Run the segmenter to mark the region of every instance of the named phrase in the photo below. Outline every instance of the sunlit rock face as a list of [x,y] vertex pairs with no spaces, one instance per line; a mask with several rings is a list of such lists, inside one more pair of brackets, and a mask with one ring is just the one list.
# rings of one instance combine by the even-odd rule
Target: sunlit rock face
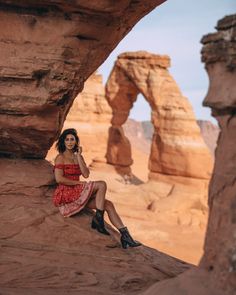
[[217,285],[229,292],[235,292],[236,288],[236,188],[236,151],[235,147],[236,141],[236,41],[236,15],[232,15],[224,18],[217,23],[217,32],[203,37],[202,42],[204,45],[202,52],[202,58],[206,65],[206,69],[208,73],[210,81],[209,91],[205,99],[204,104],[211,107],[213,115],[218,121],[220,128],[220,132],[216,154],[216,160],[210,187],[209,201],[210,213],[209,221],[205,245],[205,253],[201,265],[208,269],[212,273]]
[[59,133],[73,100],[82,89],[84,82],[105,59],[118,43],[142,17],[165,0],[152,0],[147,2],[130,0],[114,1],[42,1],[8,1],[1,1],[0,10],[0,114],[0,148],[2,156],[12,156],[38,158],[43,158]]
[[88,79],[85,83],[83,91],[77,96],[73,103],[72,107],[71,107],[66,119],[68,121],[75,121],[82,122],[91,123],[95,125],[99,123],[105,123],[109,124],[112,116],[112,111],[110,106],[105,98],[105,90],[102,79],[102,75],[94,73]]
[[203,140],[191,106],[187,99],[182,95],[180,90],[173,78],[169,73],[170,60],[168,56],[161,56],[141,51],[121,54],[115,64],[106,86],[106,96],[113,111],[112,126],[110,130],[110,134],[107,152],[107,160],[109,164],[119,165],[119,160],[126,158],[126,162],[121,164],[128,166],[132,163],[132,158],[128,159],[127,155],[132,155],[127,144],[127,150],[119,148],[120,144],[115,131],[122,128],[122,124],[127,120],[130,111],[140,92],[143,95],[149,104],[152,112],[151,116],[154,129],[154,134],[152,140],[151,154],[149,159],[150,179],[158,179],[160,175],[172,175],[178,177],[189,177],[203,179],[209,179],[212,167],[212,158]]

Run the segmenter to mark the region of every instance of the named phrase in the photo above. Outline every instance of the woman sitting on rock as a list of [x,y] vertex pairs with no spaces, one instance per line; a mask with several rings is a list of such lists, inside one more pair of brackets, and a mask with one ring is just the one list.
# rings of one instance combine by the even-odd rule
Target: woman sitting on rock
[[128,229],[123,224],[112,202],[105,199],[107,187],[105,181],[88,181],[90,182],[80,181],[80,174],[85,178],[89,178],[89,170],[82,156],[82,149],[79,145],[79,139],[75,129],[71,128],[63,131],[59,138],[56,146],[59,153],[55,160],[55,167],[54,171],[56,180],[59,185],[56,189],[53,198],[54,205],[58,207],[61,213],[65,217],[69,217],[81,211],[85,207],[92,209],[96,209],[96,213],[92,219],[91,227],[101,233],[106,235],[110,235],[104,224],[104,210],[106,211],[111,222],[121,233],[121,243],[123,248],[132,247],[136,247],[142,244],[133,239],[129,233]]

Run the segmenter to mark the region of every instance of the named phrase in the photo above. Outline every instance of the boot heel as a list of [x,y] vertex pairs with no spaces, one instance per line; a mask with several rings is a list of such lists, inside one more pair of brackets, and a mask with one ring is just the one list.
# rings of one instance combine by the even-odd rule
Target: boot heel
[[96,229],[99,233],[101,233],[105,235],[110,235],[110,234],[106,229],[103,224],[103,226],[102,226],[97,223],[95,222],[97,221],[92,220],[91,227],[92,229]]
[[137,247],[141,245],[141,243],[137,241],[134,240],[130,234],[127,228],[128,227],[126,227],[119,229],[119,230],[121,234],[121,239],[120,239],[122,247],[125,249],[127,249],[127,247]]
[[121,239],[121,244],[123,249],[127,249],[128,248],[128,244],[125,240]]

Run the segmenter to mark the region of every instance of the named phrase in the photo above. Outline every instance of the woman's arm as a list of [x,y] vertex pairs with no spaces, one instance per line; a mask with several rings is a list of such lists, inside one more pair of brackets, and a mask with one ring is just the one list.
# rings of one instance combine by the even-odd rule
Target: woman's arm
[[80,168],[82,175],[84,178],[88,178],[90,173],[90,172],[86,164],[82,155],[82,149],[83,148],[79,147],[79,150],[77,154],[77,158]]

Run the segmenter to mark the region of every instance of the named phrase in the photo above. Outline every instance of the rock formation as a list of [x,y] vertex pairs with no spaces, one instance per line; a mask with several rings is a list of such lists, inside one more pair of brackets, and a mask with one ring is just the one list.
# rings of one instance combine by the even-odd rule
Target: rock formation
[[112,111],[110,107],[105,98],[105,90],[104,86],[102,82],[102,76],[94,72],[88,79],[85,83],[83,91],[76,97],[66,119],[68,121],[73,121],[91,123],[95,125],[101,123],[105,123],[109,124],[112,116]]
[[51,165],[48,161],[44,160],[36,159],[29,160],[23,159],[12,159],[0,158],[0,171],[2,171],[0,181],[0,189],[1,195],[17,194],[19,197],[22,196],[29,197],[36,196],[51,196],[52,192],[51,188],[53,188],[55,184],[55,181],[53,173],[53,169]]
[[169,73],[167,68],[170,66],[170,60],[168,56],[161,56],[140,51],[142,52],[125,53],[120,55],[114,66],[106,85],[106,97],[113,111],[112,125],[110,129],[110,134],[107,151],[107,162],[114,165],[128,168],[132,164],[131,153],[128,143],[121,150],[121,142],[127,142],[123,130],[122,126],[127,119],[130,111],[140,92],[143,95],[150,105],[152,112],[152,121],[154,129],[151,152],[149,160],[150,178],[157,179],[162,175],[170,175],[178,177],[186,177],[202,179],[209,179],[212,167],[212,159],[208,150],[202,138],[191,106],[186,98],[182,96],[181,92],[174,80]]
[[235,294],[236,286],[236,205],[235,197],[236,187],[236,151],[235,147],[236,139],[236,75],[236,15],[231,15],[224,18],[217,23],[217,32],[204,36],[202,40],[203,45],[202,54],[202,59],[206,66],[210,81],[208,93],[204,101],[204,105],[211,107],[213,115],[218,121],[220,128],[220,133],[216,150],[214,170],[210,185],[209,200],[209,207],[210,211],[206,236],[204,254],[198,269],[188,272],[174,279],[170,282],[157,283],[143,294],[147,295],[162,294],[169,295],[173,293],[177,295],[184,294],[198,295]]
[[0,62],[0,139],[0,146],[1,154],[5,156],[32,158],[44,158],[48,150],[60,132],[69,109],[75,97],[82,89],[85,81],[106,58],[119,42],[141,18],[165,0],[152,0],[145,3],[140,0],[124,0],[116,2],[98,1],[94,2],[84,1],[45,1],[7,0],[0,3],[0,47],[1,51]]
[[224,18],[218,22],[217,27],[218,32],[203,37],[202,42],[204,45],[202,52],[202,60],[205,62],[210,81],[210,85],[207,96],[204,101],[204,105],[212,108],[212,113],[219,123],[220,131],[216,153],[216,160],[210,186],[209,199],[210,216],[208,226],[205,247],[205,253],[202,260],[201,266],[209,270],[217,285],[229,292],[235,292],[236,288],[236,203],[235,195],[236,189],[236,151],[235,147],[236,139],[236,44],[236,15],[232,15]]

